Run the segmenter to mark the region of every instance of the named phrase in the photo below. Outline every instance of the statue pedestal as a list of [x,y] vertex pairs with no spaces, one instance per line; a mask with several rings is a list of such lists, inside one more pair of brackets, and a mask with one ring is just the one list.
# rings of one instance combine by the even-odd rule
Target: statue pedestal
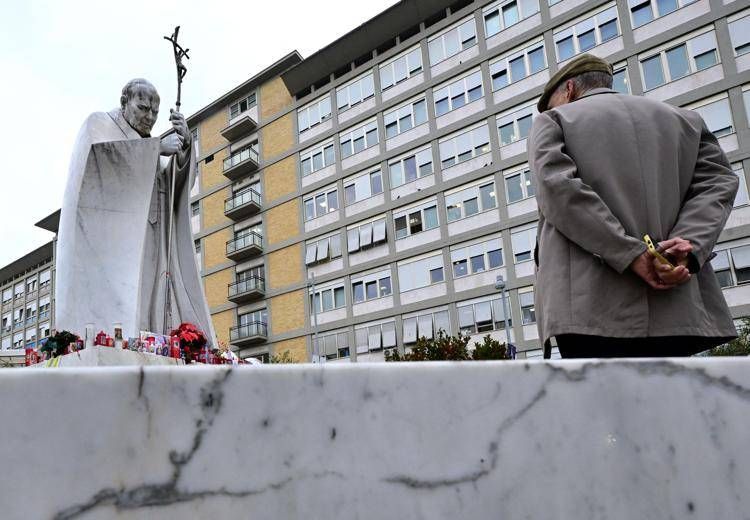
[[4,417],[0,459],[6,478],[0,489],[3,519],[115,519],[122,520],[194,518],[274,520],[303,519],[495,520],[500,519],[746,519],[750,510],[750,385],[750,358],[699,359],[386,363],[379,364],[72,368],[61,370],[0,370]]
[[147,353],[117,349],[110,347],[94,346],[39,363],[29,368],[49,368],[117,366],[139,366],[154,365],[169,366],[184,365],[183,360]]

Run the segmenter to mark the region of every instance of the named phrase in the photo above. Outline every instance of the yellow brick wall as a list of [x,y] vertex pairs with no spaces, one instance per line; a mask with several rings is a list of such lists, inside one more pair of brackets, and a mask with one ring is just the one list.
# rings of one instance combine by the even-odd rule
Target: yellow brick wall
[[209,308],[224,304],[228,302],[228,286],[233,280],[233,268],[228,268],[221,271],[208,275],[203,278],[206,297]]
[[201,190],[204,192],[209,190],[215,186],[225,183],[228,179],[223,174],[223,160],[227,157],[228,149],[226,148],[215,153],[212,161],[208,163],[202,161],[200,165],[200,170]]
[[304,290],[297,290],[299,291],[290,292],[271,298],[270,303],[270,317],[272,328],[272,333],[276,335],[304,328]]
[[292,98],[281,77],[277,77],[261,85],[260,91],[260,100],[261,120],[265,119],[277,113],[288,106],[292,103]]
[[291,285],[302,281],[301,267],[302,244],[298,243],[274,252],[268,255],[267,270],[269,280],[269,284],[272,289],[277,289]]
[[299,337],[275,343],[273,347],[272,355],[277,354],[279,355],[288,350],[294,359],[298,362],[307,362],[308,360],[307,349],[305,337]]
[[299,199],[294,199],[273,208],[266,213],[266,229],[268,244],[271,245],[294,237],[300,234],[299,217]]
[[229,113],[228,108],[224,107],[201,122],[198,130],[200,154],[202,156],[217,148],[225,146],[228,144],[226,140],[219,132],[227,126],[229,121],[228,117]]
[[276,163],[264,169],[263,178],[263,191],[267,202],[271,202],[285,195],[295,192],[297,188],[297,171],[296,160],[293,155],[281,161]]
[[224,202],[227,197],[227,191],[223,189],[206,197],[202,200],[201,215],[201,225],[202,229],[206,229],[221,223],[227,223],[228,221],[224,214]]
[[232,326],[234,326],[234,311],[229,310],[214,314],[211,317],[218,340],[223,342],[229,345],[229,331]]
[[262,146],[262,154],[263,160],[268,160],[288,150],[294,146],[293,125],[292,114],[290,113],[261,128]]
[[227,261],[226,254],[226,242],[230,240],[232,235],[231,228],[226,228],[211,234],[203,238],[202,243],[204,258],[204,270],[208,270],[217,265]]

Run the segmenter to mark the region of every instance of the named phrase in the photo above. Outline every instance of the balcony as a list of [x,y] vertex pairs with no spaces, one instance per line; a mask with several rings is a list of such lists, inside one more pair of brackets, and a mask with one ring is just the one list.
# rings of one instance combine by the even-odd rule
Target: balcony
[[265,295],[265,282],[264,278],[257,276],[252,276],[246,279],[232,283],[228,285],[228,299],[233,302],[240,303],[254,299]]
[[258,169],[259,163],[259,159],[258,152],[250,146],[235,153],[223,161],[223,174],[228,178],[232,180],[238,179]]
[[226,256],[231,260],[237,261],[252,257],[262,253],[262,236],[256,232],[252,232],[235,238],[226,243]]
[[230,142],[234,141],[256,129],[257,125],[256,121],[246,112],[238,117],[235,121],[220,131],[220,132],[225,139]]
[[267,324],[264,322],[257,321],[259,322],[252,322],[236,327],[230,328],[230,343],[240,348],[244,348],[253,344],[265,342],[267,339]]
[[237,221],[247,217],[260,211],[262,206],[261,199],[261,195],[256,191],[252,189],[248,189],[237,193],[232,197],[225,200],[225,216]]

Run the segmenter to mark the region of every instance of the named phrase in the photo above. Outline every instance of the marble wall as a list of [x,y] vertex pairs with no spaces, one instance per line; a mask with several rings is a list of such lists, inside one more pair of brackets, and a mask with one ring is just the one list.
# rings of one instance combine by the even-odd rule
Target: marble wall
[[750,359],[730,358],[723,360],[590,361],[328,365],[240,367],[111,367],[0,371],[0,395],[4,396],[3,438],[0,447],[3,475],[0,497],[2,519],[142,518],[365,519],[741,519],[750,518]]

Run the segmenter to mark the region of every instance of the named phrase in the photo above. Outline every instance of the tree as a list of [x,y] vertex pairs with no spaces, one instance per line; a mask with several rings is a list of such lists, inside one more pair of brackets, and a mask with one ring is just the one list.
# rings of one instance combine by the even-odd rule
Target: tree
[[274,364],[294,364],[298,362],[294,357],[290,351],[291,350],[286,350],[280,353],[277,353],[270,357],[269,363]]
[[718,346],[697,355],[700,356],[750,356],[750,318],[743,318],[740,327],[738,327],[738,337],[728,343]]
[[385,351],[385,361],[457,361],[503,359],[509,359],[506,346],[488,335],[484,339],[482,343],[477,344],[474,352],[470,355],[468,350],[469,336],[460,333],[456,336],[447,335],[442,329],[437,332],[437,338],[430,338],[420,337],[410,351],[402,355],[395,349],[391,352]]

